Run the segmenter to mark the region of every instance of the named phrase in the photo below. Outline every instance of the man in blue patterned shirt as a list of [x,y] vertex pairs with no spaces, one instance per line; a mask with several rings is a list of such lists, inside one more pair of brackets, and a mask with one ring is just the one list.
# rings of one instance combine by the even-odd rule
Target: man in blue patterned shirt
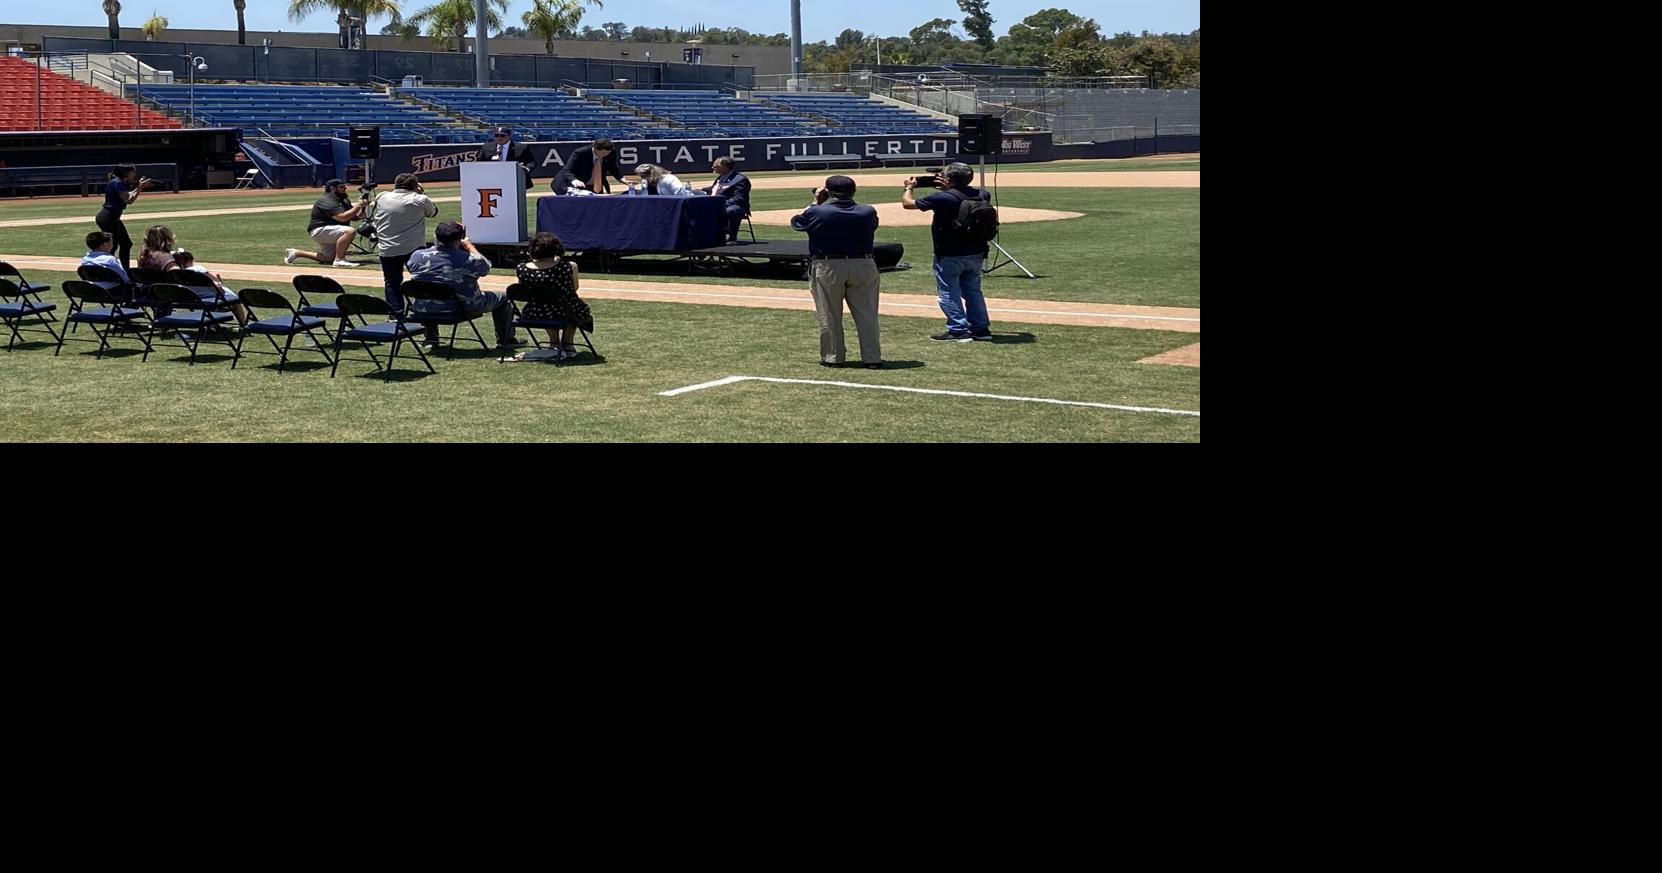
[[[523,340],[515,339],[512,321],[512,309],[504,293],[479,290],[478,279],[490,273],[491,264],[466,237],[466,227],[454,221],[440,223],[435,230],[436,245],[418,250],[410,257],[408,268],[412,279],[436,282],[454,288],[466,314],[492,313],[498,348],[507,349],[528,344]],[[454,305],[443,301],[415,300],[413,307],[418,322],[422,313],[437,314],[454,312]],[[440,346],[436,326],[425,324],[430,349]]]

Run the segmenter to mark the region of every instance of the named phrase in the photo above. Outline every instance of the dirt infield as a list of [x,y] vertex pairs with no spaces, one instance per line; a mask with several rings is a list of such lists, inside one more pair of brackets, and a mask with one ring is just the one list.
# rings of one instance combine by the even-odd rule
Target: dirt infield
[[[906,210],[900,203],[876,203],[875,207],[882,227],[930,226],[932,220],[932,213],[916,210]],[[998,210],[1000,224],[1059,220],[1082,217],[1082,213],[1054,210],[1000,206]],[[801,209],[773,210],[754,213],[751,219],[756,224],[789,226],[791,218],[799,214]]]
[[1200,367],[1200,342],[1185,346],[1140,360],[1138,363],[1151,364],[1159,364]]
[[[1200,332],[1200,309],[988,298],[986,302],[994,323],[1032,323]],[[815,307],[806,289],[717,285],[676,282],[644,282],[601,279],[583,276],[581,297],[595,299],[615,299],[807,310]],[[292,277],[304,274],[325,275],[346,287],[382,288],[383,279],[375,265],[353,269],[223,264],[214,268],[235,287],[267,287],[284,293],[292,289]],[[881,315],[940,317],[940,310],[935,296],[884,293],[879,304]],[[74,272],[80,259],[40,256],[0,254],[0,259],[22,268]],[[494,274],[480,280],[481,288],[502,291],[515,279]]]

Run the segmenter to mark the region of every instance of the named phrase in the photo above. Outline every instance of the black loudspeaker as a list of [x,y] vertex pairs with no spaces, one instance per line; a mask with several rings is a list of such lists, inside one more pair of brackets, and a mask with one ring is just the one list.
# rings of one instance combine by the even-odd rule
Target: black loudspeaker
[[349,131],[350,156],[354,158],[373,159],[378,159],[380,148],[380,130],[378,126],[352,126]]
[[964,154],[982,155],[1001,153],[1001,118],[984,114],[966,114],[959,116],[959,153]]

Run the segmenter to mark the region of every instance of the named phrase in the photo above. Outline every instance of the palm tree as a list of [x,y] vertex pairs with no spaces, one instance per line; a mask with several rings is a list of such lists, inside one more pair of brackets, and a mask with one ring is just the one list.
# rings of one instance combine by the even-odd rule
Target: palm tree
[[238,34],[238,45],[246,45],[246,37],[245,16],[246,0],[233,0],[234,6],[237,14]]
[[[331,9],[338,9],[337,24],[344,45],[351,18],[358,18],[366,28],[370,19],[378,17],[389,17],[395,25],[400,22],[402,11],[398,0],[290,0],[288,15],[291,21],[299,22],[316,12]],[[367,39],[359,45],[362,49],[367,43]]]
[[[441,42],[453,36],[456,41],[456,52],[465,51],[465,35],[475,22],[475,0],[439,0],[433,4],[419,11],[407,19],[410,30],[425,25],[429,37]],[[508,0],[486,0],[485,6],[487,27],[492,30],[501,31],[502,21],[499,12],[505,14],[508,9]]]
[[109,35],[112,40],[117,40],[121,39],[120,32],[119,17],[122,7],[119,0],[103,0],[102,7],[108,18]]
[[529,32],[544,39],[546,50],[552,55],[554,41],[557,37],[573,35],[584,13],[583,7],[584,3],[604,9],[602,0],[533,0],[533,8],[522,15],[522,22]]
[[146,37],[147,41],[152,41],[162,35],[169,23],[165,17],[160,16],[157,12],[153,11],[152,17],[145,22],[141,29]]

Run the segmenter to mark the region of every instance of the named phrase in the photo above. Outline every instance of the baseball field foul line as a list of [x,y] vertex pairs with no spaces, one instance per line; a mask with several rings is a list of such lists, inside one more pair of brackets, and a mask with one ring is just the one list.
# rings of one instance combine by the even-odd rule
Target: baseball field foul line
[[783,384],[796,384],[884,390],[899,392],[1064,405],[1127,411],[1200,417],[1200,411],[1192,411],[1040,398],[989,394],[955,391],[821,380],[812,380],[749,376],[729,376],[721,379],[660,392],[659,396],[675,396],[695,391],[723,386],[745,381],[756,381]]

